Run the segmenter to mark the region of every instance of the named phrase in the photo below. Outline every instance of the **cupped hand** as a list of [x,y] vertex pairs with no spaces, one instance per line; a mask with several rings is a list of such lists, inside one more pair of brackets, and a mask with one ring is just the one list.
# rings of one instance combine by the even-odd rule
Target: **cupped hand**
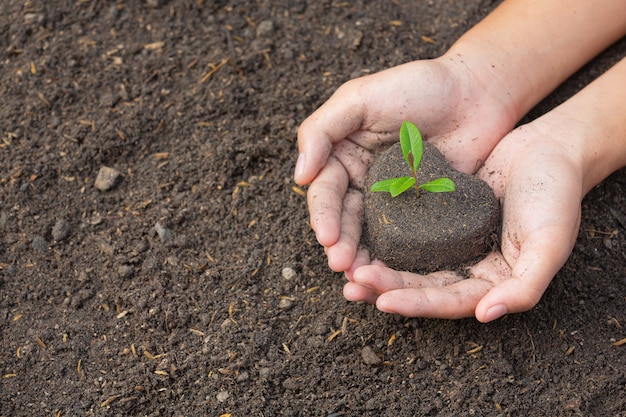
[[367,170],[375,155],[398,140],[399,129],[403,121],[411,121],[419,127],[427,140],[439,148],[453,167],[467,173],[475,172],[496,144],[513,126],[516,121],[513,116],[463,64],[445,56],[439,59],[412,62],[372,75],[349,81],[338,89],[327,102],[303,122],[298,131],[299,154],[294,176],[296,183],[303,185],[310,184],[307,194],[311,225],[320,244],[324,246],[329,265],[334,271],[345,272],[349,279],[356,267],[369,263],[367,253],[358,251],[361,232],[363,201],[362,191]]
[[395,271],[377,262],[370,262],[365,251],[361,253],[362,260],[344,289],[344,295],[350,300],[374,303],[382,311],[416,317],[459,318],[473,316],[485,323],[508,313],[525,311],[536,305],[554,276],[566,261],[574,245],[580,222],[580,207],[584,192],[580,155],[565,139],[554,137],[550,125],[541,121],[514,130],[499,143],[478,173],[492,188],[502,203],[503,222],[500,250],[494,251],[467,271],[467,276],[461,276],[451,271],[445,271],[424,275]]

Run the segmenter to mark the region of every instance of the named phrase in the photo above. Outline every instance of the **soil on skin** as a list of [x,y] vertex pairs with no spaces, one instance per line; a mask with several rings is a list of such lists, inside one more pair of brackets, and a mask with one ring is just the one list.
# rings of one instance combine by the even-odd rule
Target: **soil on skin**
[[[410,319],[380,313],[372,306],[345,302],[342,296],[343,275],[329,272],[323,252],[309,227],[304,192],[292,183],[297,125],[346,80],[415,59],[439,56],[459,36],[493,9],[497,2],[483,0],[330,2],[320,1],[147,0],[143,1],[0,1],[0,397],[0,416],[221,416],[442,416],[446,415],[567,416],[626,416],[626,346],[614,342],[626,339],[626,196],[626,173],[621,170],[591,192],[583,204],[581,230],[573,254],[535,309],[484,326],[473,319],[454,321]],[[535,117],[565,99],[624,55],[624,40],[600,57],[533,112]],[[103,165],[117,170],[123,179],[108,192],[97,191],[93,182]]]
[[449,269],[461,269],[464,264],[475,262],[486,255],[498,241],[498,227],[500,223],[499,203],[489,185],[476,176],[464,174],[451,168],[437,148],[425,141],[421,162],[417,171],[417,183],[422,184],[440,178],[450,178],[455,184],[454,192],[430,193],[422,190],[417,197],[413,189],[395,197],[386,192],[371,192],[370,187],[377,181],[410,175],[411,171],[404,159],[400,144],[396,143],[376,158],[368,172],[364,201],[364,221],[362,242],[368,249],[371,256],[385,262],[387,266],[397,270],[427,273]]

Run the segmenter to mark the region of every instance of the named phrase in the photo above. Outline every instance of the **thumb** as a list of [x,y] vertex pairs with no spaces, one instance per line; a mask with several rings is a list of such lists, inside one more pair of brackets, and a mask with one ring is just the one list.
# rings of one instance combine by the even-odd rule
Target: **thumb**
[[475,310],[475,317],[482,322],[490,322],[506,314],[526,311],[532,308],[537,304],[553,278],[565,263],[573,247],[575,236],[573,238],[568,234],[560,233],[553,227],[544,229],[526,240],[518,258],[513,265],[510,277],[501,277],[494,281],[499,283],[490,290],[478,303]]
[[319,108],[305,120],[301,124],[298,130],[298,144],[299,154],[294,175],[294,179],[298,184],[303,185],[310,183],[316,176],[325,164],[331,152],[333,144],[337,143],[359,129],[363,121],[363,113],[362,104],[358,101],[351,85],[355,84],[354,80],[343,85]]

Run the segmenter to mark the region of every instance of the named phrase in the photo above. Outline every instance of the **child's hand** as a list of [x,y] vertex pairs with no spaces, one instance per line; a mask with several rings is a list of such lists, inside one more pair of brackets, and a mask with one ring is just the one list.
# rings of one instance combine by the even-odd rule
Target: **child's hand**
[[537,303],[554,276],[565,263],[577,238],[581,214],[580,201],[589,190],[617,169],[626,165],[626,118],[624,89],[616,88],[626,82],[626,58],[569,100],[529,124],[515,129],[497,145],[477,174],[491,186],[502,203],[503,221],[500,248],[469,269],[467,279],[450,271],[438,272],[424,276],[391,270],[376,262],[370,262],[366,251],[359,252],[358,267],[351,275],[343,293],[348,300],[374,302],[381,310],[409,316],[452,318],[474,316],[485,323],[506,314],[528,310]]
[[[599,3],[580,0],[535,2],[531,8],[526,1],[504,1],[496,10],[459,39],[443,57],[428,61],[417,61],[347,83],[301,125],[298,136],[300,154],[295,173],[296,183],[309,184],[308,201],[312,226],[333,270],[344,271],[350,281],[343,292],[348,299],[375,302],[383,310],[414,316],[461,317],[475,315],[480,321],[490,321],[505,313],[529,309],[538,301],[548,284],[567,258],[577,235],[581,200],[588,190],[618,168],[626,165],[625,59],[563,105],[534,122],[507,135],[521,117],[578,68],[626,33],[626,1],[606,0]],[[424,276],[393,271],[370,259],[366,249],[357,250],[361,234],[364,177],[375,153],[397,140],[397,131],[405,119],[416,124],[430,142],[436,145],[455,169],[473,174],[491,153],[479,173],[503,201],[504,214],[501,252],[494,252],[469,270],[469,280],[448,271]],[[596,31],[581,31],[579,27],[590,21],[604,22]]]
[[355,270],[343,293],[349,300],[373,302],[383,311],[408,316],[455,318],[474,316],[485,322],[493,320],[504,314],[528,310],[538,302],[548,285],[569,256],[578,233],[580,217],[580,203],[584,192],[579,153],[572,153],[572,147],[552,137],[544,131],[538,131],[530,125],[515,130],[500,142],[479,172],[479,176],[489,183],[503,203],[503,226],[500,250],[493,252],[468,270],[468,280],[450,271],[438,272],[424,276],[392,270],[381,265],[365,265]]
[[574,245],[579,229],[581,200],[589,190],[617,169],[626,165],[626,94],[620,86],[626,81],[626,58],[569,100],[538,119],[511,132],[495,148],[477,174],[491,186],[502,203],[503,223],[500,250],[491,253],[483,260],[469,269],[468,280],[450,271],[433,273],[425,276],[391,270],[369,259],[366,251],[359,252],[358,267],[349,277],[351,281],[343,288],[346,299],[375,303],[381,310],[409,316],[456,318],[475,315],[478,320],[485,322],[493,320],[504,314],[528,310],[537,303],[554,276],[565,263]]
[[469,173],[475,172],[496,144],[514,126],[515,118],[463,65],[452,58],[425,61],[416,61],[346,83],[321,107],[302,123],[298,133],[299,156],[294,177],[298,184],[309,184],[308,201],[312,227],[320,243],[324,246],[330,267],[336,271],[345,271],[348,275],[367,258],[367,254],[356,255],[361,233],[363,198],[362,190],[367,170],[375,154],[398,140],[398,130],[403,121],[410,120],[418,126],[428,141],[436,145],[455,169]]

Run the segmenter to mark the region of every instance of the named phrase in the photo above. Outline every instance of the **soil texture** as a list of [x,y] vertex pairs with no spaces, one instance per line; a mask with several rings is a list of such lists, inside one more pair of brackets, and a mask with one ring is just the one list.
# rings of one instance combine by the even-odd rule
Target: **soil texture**
[[[373,306],[345,302],[342,296],[343,276],[331,272],[309,226],[304,190],[292,183],[297,125],[346,80],[415,59],[436,57],[499,3],[487,0],[395,1],[85,0],[0,0],[0,363],[0,416],[546,416],[626,416],[626,329],[626,172],[618,171],[589,194],[582,206],[582,227],[573,254],[535,309],[483,325],[472,319],[454,321],[410,319],[379,313]],[[586,67],[528,115],[532,118],[559,104],[624,56],[626,44],[623,40]],[[101,188],[94,183],[103,166],[109,169]]]
[[451,168],[439,151],[432,145],[425,141],[422,160],[417,171],[417,184],[422,184],[440,178],[450,178],[455,184],[455,190],[451,192],[432,193],[421,190],[417,196],[413,188],[394,198],[387,192],[370,192],[371,185],[377,181],[411,175],[411,171],[404,158],[400,144],[396,143],[377,157],[369,170],[365,195],[363,244],[368,247],[370,255],[385,262],[389,267],[399,270],[426,273],[448,269],[461,269],[465,263],[483,258],[498,242],[498,229],[500,222],[499,203],[489,185],[476,176],[464,174]]

